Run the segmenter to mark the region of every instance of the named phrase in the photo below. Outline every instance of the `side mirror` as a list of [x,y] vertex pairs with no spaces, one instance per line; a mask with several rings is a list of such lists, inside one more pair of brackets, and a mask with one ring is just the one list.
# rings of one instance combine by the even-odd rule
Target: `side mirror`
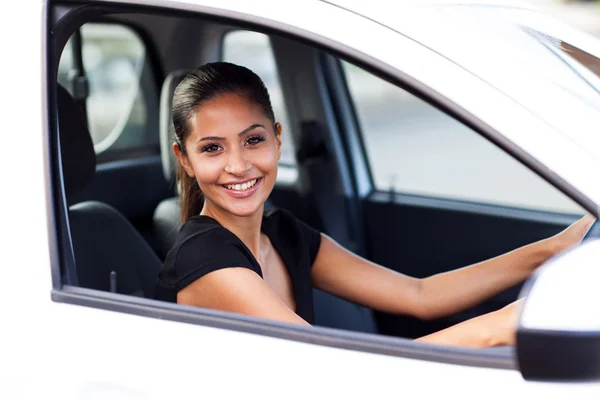
[[579,246],[558,255],[541,266],[525,285],[520,297],[527,297],[522,307],[517,330],[516,343],[517,360],[521,373],[526,380],[541,381],[600,381],[600,239],[591,239],[585,241]]

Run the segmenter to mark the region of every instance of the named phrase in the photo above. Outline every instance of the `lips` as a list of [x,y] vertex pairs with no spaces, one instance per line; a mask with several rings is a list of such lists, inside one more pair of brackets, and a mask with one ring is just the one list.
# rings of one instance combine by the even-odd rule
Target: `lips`
[[240,183],[220,185],[229,196],[236,198],[246,198],[254,194],[258,189],[261,185],[263,180],[262,177],[253,179]]

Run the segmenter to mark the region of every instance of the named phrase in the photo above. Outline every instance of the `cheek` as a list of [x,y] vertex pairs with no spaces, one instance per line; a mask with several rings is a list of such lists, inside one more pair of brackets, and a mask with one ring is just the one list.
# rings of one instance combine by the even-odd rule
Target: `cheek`
[[213,183],[219,179],[220,175],[224,168],[223,161],[224,157],[203,157],[200,155],[196,155],[192,160],[192,165],[194,170],[195,176],[200,185]]
[[254,157],[254,165],[258,166],[260,169],[265,170],[276,168],[278,164],[279,155],[278,150],[276,146],[270,147],[272,146],[266,147],[255,152]]

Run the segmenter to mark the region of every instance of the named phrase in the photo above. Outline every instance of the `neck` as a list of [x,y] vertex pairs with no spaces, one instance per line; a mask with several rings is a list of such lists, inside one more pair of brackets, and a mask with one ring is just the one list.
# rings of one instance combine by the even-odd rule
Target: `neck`
[[262,207],[252,214],[248,216],[238,216],[230,213],[205,201],[203,208],[200,215],[208,216],[219,222],[222,226],[230,231],[240,239],[252,253],[257,260],[259,259],[261,231],[262,220],[264,208]]

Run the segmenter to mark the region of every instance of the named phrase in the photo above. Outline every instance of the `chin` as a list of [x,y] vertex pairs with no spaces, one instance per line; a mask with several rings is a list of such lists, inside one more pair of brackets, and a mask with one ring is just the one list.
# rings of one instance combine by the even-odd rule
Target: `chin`
[[246,217],[254,215],[257,212],[261,210],[264,203],[260,203],[258,204],[254,203],[252,204],[229,204],[224,207],[223,208],[233,215],[240,217]]

